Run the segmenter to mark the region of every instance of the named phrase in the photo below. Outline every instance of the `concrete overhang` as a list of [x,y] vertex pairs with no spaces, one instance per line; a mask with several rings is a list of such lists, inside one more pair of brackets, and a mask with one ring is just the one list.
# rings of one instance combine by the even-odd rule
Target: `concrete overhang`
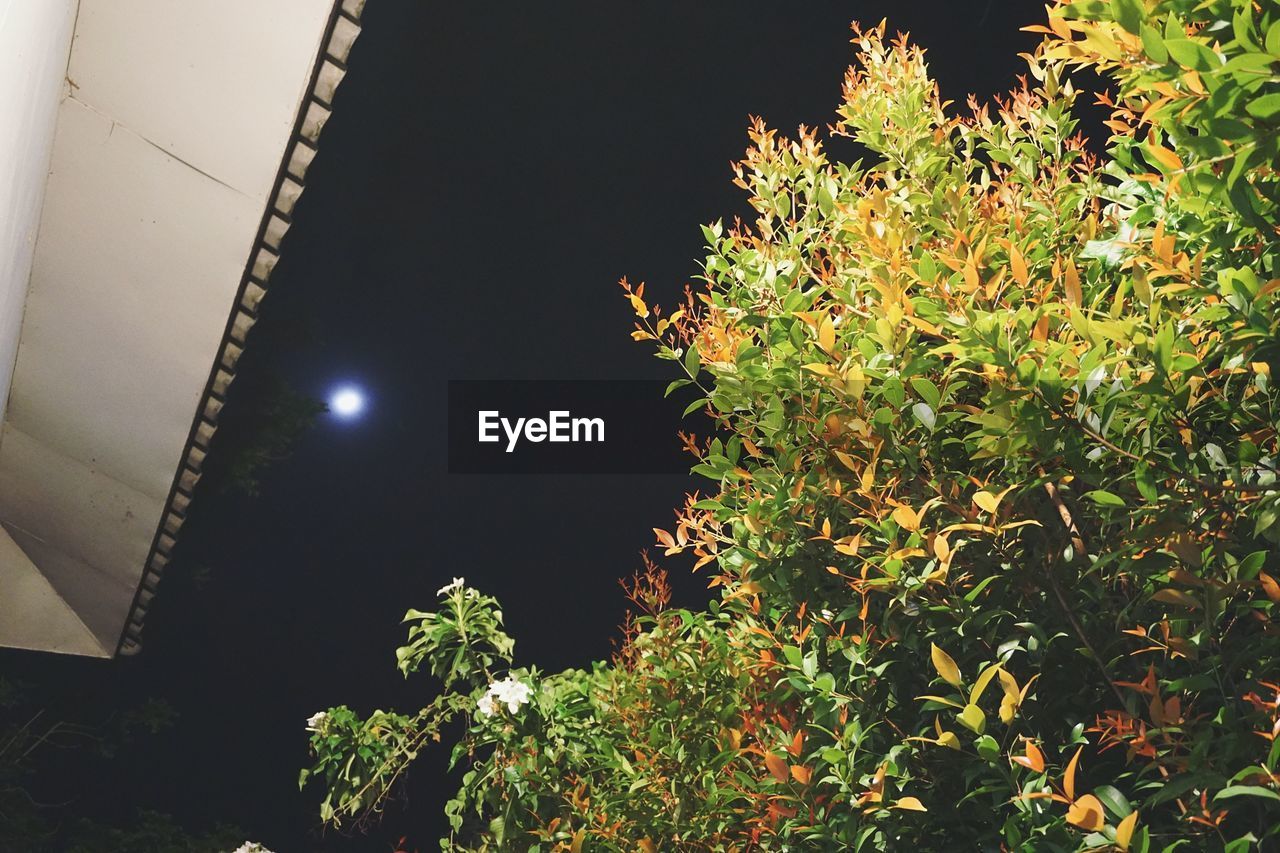
[[277,257],[358,27],[364,0],[0,0],[0,215],[0,565],[0,645],[103,657],[137,650],[145,610],[178,535],[227,390]]

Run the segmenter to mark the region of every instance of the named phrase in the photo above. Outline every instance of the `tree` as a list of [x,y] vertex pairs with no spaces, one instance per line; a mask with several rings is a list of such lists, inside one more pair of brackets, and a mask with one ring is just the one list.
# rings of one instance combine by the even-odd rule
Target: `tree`
[[[665,316],[624,280],[638,323],[633,335],[682,368],[727,437],[703,444],[695,470],[717,485],[713,497],[690,497],[673,530],[655,532],[666,557],[690,552],[724,594],[702,614],[653,607],[636,618],[615,661],[554,675],[511,665],[497,603],[460,583],[442,590],[443,611],[410,614],[412,643],[398,656],[406,674],[424,665],[446,686],[431,718],[322,721],[312,739],[334,822],[371,812],[443,719],[463,715],[469,725],[453,756],[468,769],[449,809],[453,849],[637,850],[954,849],[1078,850],[1266,849],[1280,834],[1280,660],[1276,368],[1280,361],[1280,256],[1275,225],[1280,154],[1280,7],[1241,0],[1088,0],[1052,7],[1025,82],[1003,99],[957,114],[942,103],[919,48],[855,26],[858,61],[847,75],[836,129],[868,150],[866,162],[832,163],[812,129],[786,140],[757,120],[735,182],[749,194],[755,221],[706,226],[705,289]],[[1075,135],[1076,69],[1088,65],[1110,82],[1111,138],[1099,158]]]

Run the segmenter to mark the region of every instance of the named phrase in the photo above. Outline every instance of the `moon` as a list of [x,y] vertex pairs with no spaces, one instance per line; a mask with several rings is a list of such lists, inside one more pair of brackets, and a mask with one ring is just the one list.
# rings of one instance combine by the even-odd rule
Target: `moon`
[[366,405],[365,396],[361,390],[352,386],[344,386],[334,390],[329,397],[329,407],[331,412],[341,419],[348,420],[356,418],[362,414]]

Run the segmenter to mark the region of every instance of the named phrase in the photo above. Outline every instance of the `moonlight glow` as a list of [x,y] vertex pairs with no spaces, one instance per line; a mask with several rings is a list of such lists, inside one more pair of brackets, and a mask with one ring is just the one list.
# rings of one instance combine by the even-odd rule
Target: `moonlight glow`
[[365,397],[359,389],[348,386],[334,390],[329,399],[329,409],[337,416],[344,419],[352,419],[359,416],[365,409]]

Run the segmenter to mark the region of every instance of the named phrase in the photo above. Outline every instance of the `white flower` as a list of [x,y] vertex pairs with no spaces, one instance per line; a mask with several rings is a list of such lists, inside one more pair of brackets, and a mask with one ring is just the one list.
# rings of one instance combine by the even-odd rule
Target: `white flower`
[[509,676],[505,679],[491,684],[489,689],[496,699],[505,703],[511,713],[515,713],[521,705],[526,704],[530,699],[532,691],[529,686]]
[[272,852],[260,844],[253,842],[246,842],[230,853],[270,853]]
[[829,621],[834,618],[834,613],[830,610],[825,608],[820,611],[823,618]]
[[465,584],[465,579],[460,577],[455,577],[450,584],[445,585],[436,592],[438,596],[447,594],[456,589],[462,588]]
[[498,704],[496,699],[491,693],[487,692],[477,703],[477,710],[482,717],[490,717],[497,713],[498,709]]
[[509,712],[516,713],[522,705],[529,702],[532,694],[532,688],[508,675],[504,680],[492,682],[483,697],[478,701],[477,708],[481,716],[488,717],[496,713],[500,703],[505,704]]
[[328,720],[329,716],[327,712],[322,711],[314,714],[307,719],[307,730],[319,732]]

